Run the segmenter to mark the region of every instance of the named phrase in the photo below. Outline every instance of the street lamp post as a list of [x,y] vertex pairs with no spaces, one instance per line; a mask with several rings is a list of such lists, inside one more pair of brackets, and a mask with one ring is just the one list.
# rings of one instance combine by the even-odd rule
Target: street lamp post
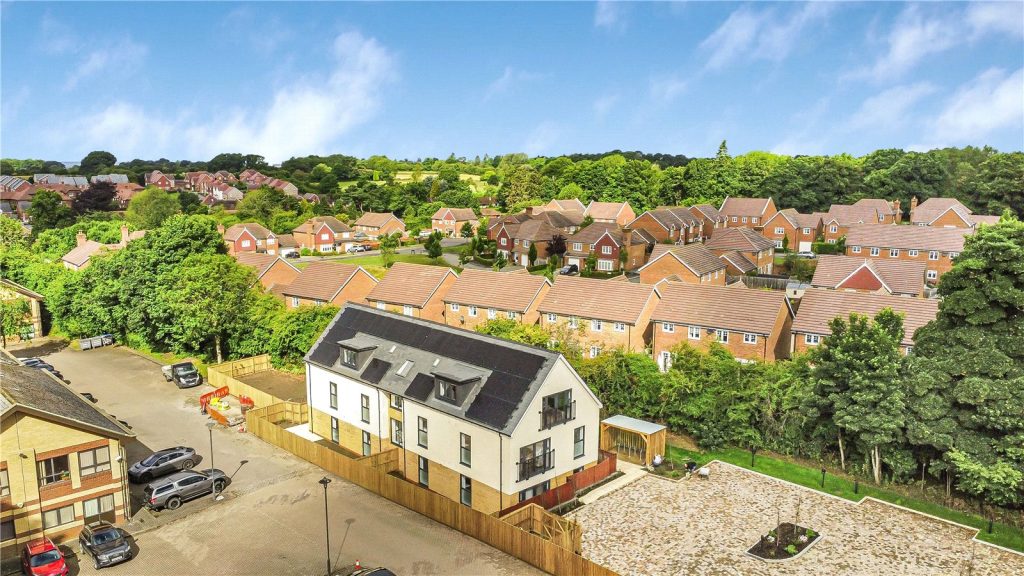
[[210,468],[214,468],[214,464],[213,443],[212,431],[216,424],[215,422],[208,422],[206,425],[208,429],[209,433],[210,453]]
[[331,557],[329,529],[329,516],[328,512],[327,489],[328,485],[331,481],[331,479],[325,476],[318,482],[323,486],[324,490],[325,522],[325,535],[327,555],[327,576],[330,576],[331,572]]

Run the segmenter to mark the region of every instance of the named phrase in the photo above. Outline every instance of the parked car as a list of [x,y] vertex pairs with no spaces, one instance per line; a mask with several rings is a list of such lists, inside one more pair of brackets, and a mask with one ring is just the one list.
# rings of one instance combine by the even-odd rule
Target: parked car
[[334,573],[334,576],[396,576],[393,572],[386,568],[381,567],[371,568],[364,568],[353,565],[349,565]]
[[61,373],[48,363],[39,358],[27,358],[22,360],[22,364],[26,366],[42,370],[48,371],[60,380],[64,382],[68,382]]
[[150,508],[176,510],[185,501],[215,492],[222,492],[230,482],[230,478],[222,471],[218,469],[208,469],[201,471],[179,472],[153,482],[146,486],[144,493],[145,505]]
[[815,259],[816,258],[816,254],[814,252],[810,251],[801,251],[797,253],[797,256],[801,258],[811,259]]
[[21,359],[21,363],[26,366],[31,367],[36,367],[42,365],[51,366],[41,358],[35,357]]
[[192,362],[183,362],[175,364],[163,366],[162,371],[166,381],[173,382],[180,388],[190,388],[202,384],[203,380],[201,375],[195,366]]
[[32,576],[67,576],[69,571],[62,553],[49,538],[44,537],[27,542],[21,553],[22,574]]
[[192,448],[179,446],[174,448],[164,449],[156,452],[141,461],[134,464],[128,470],[129,479],[133,482],[140,483],[150,482],[154,478],[162,476],[178,471],[191,469],[203,458]]
[[80,553],[92,557],[95,570],[132,559],[131,547],[124,532],[104,520],[84,525],[79,537]]
[[559,275],[573,275],[578,273],[580,268],[575,264],[569,264],[559,269]]
[[297,251],[292,251],[284,254],[285,259],[286,258],[299,258],[301,254]]

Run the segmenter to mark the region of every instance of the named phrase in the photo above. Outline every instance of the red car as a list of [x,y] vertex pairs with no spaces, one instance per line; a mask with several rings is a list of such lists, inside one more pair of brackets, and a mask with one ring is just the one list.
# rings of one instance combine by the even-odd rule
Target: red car
[[27,575],[34,576],[67,576],[69,572],[62,553],[49,538],[45,537],[27,542],[21,554],[22,572]]

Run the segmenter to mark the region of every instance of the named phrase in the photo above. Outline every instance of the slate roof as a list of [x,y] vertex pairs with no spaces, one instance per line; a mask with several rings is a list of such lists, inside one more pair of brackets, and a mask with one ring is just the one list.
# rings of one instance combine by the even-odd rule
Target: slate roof
[[812,288],[805,291],[792,326],[793,332],[827,335],[832,334],[827,323],[836,317],[847,317],[854,312],[872,317],[884,308],[890,308],[904,315],[904,337],[901,345],[913,345],[912,338],[917,329],[936,318],[940,301],[936,299],[926,299],[868,293],[838,291],[817,289]]
[[[507,435],[512,433],[541,387],[559,356],[553,352],[431,322],[348,303],[338,314],[306,356],[307,362],[342,375],[368,382],[391,393],[399,394],[454,417],[474,422]],[[463,384],[472,387],[466,400],[459,406],[434,398],[434,374],[457,374],[459,379],[479,377],[479,381]],[[339,363],[340,343],[353,339],[376,344],[365,364],[354,369]],[[408,361],[413,363],[406,376],[400,376],[392,368]]]
[[867,258],[837,255],[819,255],[811,285],[815,287],[835,288],[862,267],[866,267],[888,287],[890,293],[920,296],[924,289],[925,277],[927,266],[925,262],[910,261],[893,259]]
[[253,222],[235,224],[228,228],[224,234],[224,239],[230,241],[234,241],[238,239],[245,229],[257,239],[265,239],[272,235],[272,232],[261,225]]
[[649,266],[662,257],[673,257],[699,276],[715,272],[726,268],[726,264],[712,252],[702,244],[696,243],[685,245],[674,245],[656,244],[645,267]]
[[545,285],[552,285],[545,277],[526,273],[522,274],[466,269],[452,285],[443,299],[447,302],[493,308],[508,311],[526,312],[535,301]]
[[90,178],[90,183],[107,182],[116,184],[129,182],[128,176],[124,174],[107,174],[105,175],[95,175]]
[[399,262],[394,264],[383,278],[367,296],[367,300],[402,305],[411,305],[422,309],[440,287],[449,274],[458,277],[452,269],[444,266],[436,266],[406,263]]
[[719,211],[722,215],[727,217],[736,216],[761,217],[766,211],[771,198],[748,198],[726,197]]
[[369,278],[374,278],[360,266],[329,261],[319,261],[312,263],[301,271],[297,277],[286,287],[282,288],[281,293],[287,296],[295,296],[307,299],[331,302],[356,274],[366,274]]
[[401,221],[392,213],[385,213],[365,212],[354,222],[353,226],[363,226],[375,228],[379,228],[385,225],[389,220],[394,219]]
[[696,326],[767,335],[771,334],[781,308],[788,307],[785,292],[709,285],[698,285],[683,283],[665,282],[657,285],[661,298],[652,316],[652,321],[677,323],[689,326]]
[[653,286],[626,282],[612,282],[596,279],[566,276],[558,276],[553,286],[545,296],[539,307],[540,313],[551,313],[566,316],[597,319],[613,322],[622,322],[636,326],[645,307],[650,300],[657,297]]
[[705,244],[707,248],[712,250],[749,251],[757,252],[774,248],[774,242],[760,234],[748,228],[721,228],[714,231],[712,236]]
[[469,208],[452,208],[442,207],[435,212],[431,218],[434,220],[439,220],[443,218],[447,212],[451,212],[453,219],[457,221],[473,221],[477,220],[477,217],[473,210]]
[[970,228],[940,228],[911,225],[889,225],[885,226],[867,225],[851,226],[846,238],[846,247],[853,246],[906,249],[915,249],[923,251],[959,252],[963,250],[964,238],[974,232]]

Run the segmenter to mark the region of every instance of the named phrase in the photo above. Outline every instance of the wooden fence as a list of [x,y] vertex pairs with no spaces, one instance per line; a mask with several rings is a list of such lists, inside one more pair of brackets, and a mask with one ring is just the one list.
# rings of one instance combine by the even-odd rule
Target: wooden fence
[[582,529],[576,522],[549,513],[543,508],[536,504],[530,504],[500,518],[502,520],[523,530],[540,535],[547,540],[557,544],[578,554],[581,552]]
[[245,358],[208,366],[208,378],[209,384],[217,388],[227,386],[234,397],[246,396],[253,400],[255,406],[261,407],[281,403],[286,401],[247,384],[236,378],[271,370],[272,366],[269,355],[264,354],[259,356]]
[[532,504],[536,504],[545,510],[549,510],[573,499],[578,491],[585,489],[608,477],[616,471],[617,459],[616,453],[601,451],[599,463],[592,467],[577,473],[567,478],[566,483],[504,509],[498,513],[499,517],[504,517],[512,512]]
[[463,505],[446,497],[389,474],[381,472],[357,460],[348,458],[327,447],[310,441],[288,431],[274,422],[294,422],[293,415],[297,412],[305,413],[305,405],[292,402],[247,411],[247,431],[258,437],[359,486],[431,519],[459,531],[555,576],[618,576],[616,573],[532,532],[522,529],[496,517]]
[[383,473],[387,473],[400,470],[401,466],[401,450],[397,448],[390,448],[390,449],[368,456],[355,459],[361,463],[369,466]]

